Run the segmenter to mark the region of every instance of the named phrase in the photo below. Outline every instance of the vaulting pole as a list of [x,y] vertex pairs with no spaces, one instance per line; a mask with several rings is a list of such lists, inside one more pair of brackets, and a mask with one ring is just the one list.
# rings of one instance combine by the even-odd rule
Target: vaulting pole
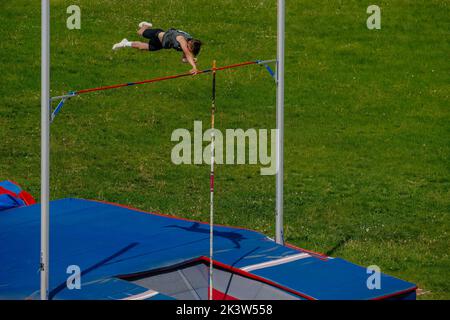
[[49,0],[42,0],[41,3],[41,91],[41,242],[40,265],[40,296],[41,300],[48,300],[49,276],[49,196],[50,192],[49,185],[50,157],[50,7]]
[[284,244],[284,229],[283,225],[284,203],[284,136],[284,112],[285,90],[284,86],[285,68],[285,0],[278,0],[278,27],[277,62],[277,135],[276,156],[277,164],[276,187],[276,242],[279,244]]
[[209,276],[210,276],[209,283],[209,300],[213,300],[213,291],[214,287],[213,278],[213,271],[214,267],[213,263],[214,253],[214,208],[215,170],[215,123],[216,101],[216,62],[214,59],[212,72],[213,72],[212,98],[211,117],[211,162],[210,185],[210,261]]

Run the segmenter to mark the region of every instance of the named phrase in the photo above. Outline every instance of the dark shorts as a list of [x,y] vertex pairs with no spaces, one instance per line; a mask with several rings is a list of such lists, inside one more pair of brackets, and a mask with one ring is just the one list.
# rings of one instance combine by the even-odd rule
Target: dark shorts
[[148,29],[144,31],[143,36],[144,38],[149,39],[149,50],[152,51],[157,51],[163,49],[162,43],[161,42],[158,37],[158,35],[162,32],[164,32],[164,30],[160,29]]

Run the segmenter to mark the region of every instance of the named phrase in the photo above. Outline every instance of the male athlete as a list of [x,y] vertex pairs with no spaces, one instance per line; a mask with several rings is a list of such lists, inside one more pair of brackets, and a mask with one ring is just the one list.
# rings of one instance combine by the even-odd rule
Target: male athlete
[[156,51],[163,49],[173,49],[183,52],[182,62],[189,63],[192,67],[191,73],[197,75],[198,71],[196,63],[197,61],[196,57],[200,52],[201,46],[202,44],[200,40],[195,39],[189,34],[183,31],[172,28],[166,31],[159,29],[152,29],[153,25],[148,22],[141,22],[139,25],[139,29],[137,33],[147,39],[149,39],[148,43],[136,41],[131,42],[125,39],[113,46],[113,50],[129,47],[141,50]]

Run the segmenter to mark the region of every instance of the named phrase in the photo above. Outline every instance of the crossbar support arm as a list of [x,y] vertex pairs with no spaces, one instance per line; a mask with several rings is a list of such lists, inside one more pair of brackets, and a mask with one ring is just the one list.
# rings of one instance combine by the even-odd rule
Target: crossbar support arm
[[56,117],[62,109],[64,105],[68,98],[63,98],[59,103],[53,112],[52,112],[50,121],[52,124]]

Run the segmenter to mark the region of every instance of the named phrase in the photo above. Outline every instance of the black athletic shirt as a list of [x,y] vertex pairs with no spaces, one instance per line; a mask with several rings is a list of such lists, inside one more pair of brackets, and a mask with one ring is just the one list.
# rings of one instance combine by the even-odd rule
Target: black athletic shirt
[[180,43],[175,39],[179,36],[185,37],[186,41],[192,40],[193,38],[191,35],[186,32],[179,30],[171,28],[165,34],[163,38],[162,45],[164,49],[172,49],[172,48],[178,51],[182,51],[182,50]]

